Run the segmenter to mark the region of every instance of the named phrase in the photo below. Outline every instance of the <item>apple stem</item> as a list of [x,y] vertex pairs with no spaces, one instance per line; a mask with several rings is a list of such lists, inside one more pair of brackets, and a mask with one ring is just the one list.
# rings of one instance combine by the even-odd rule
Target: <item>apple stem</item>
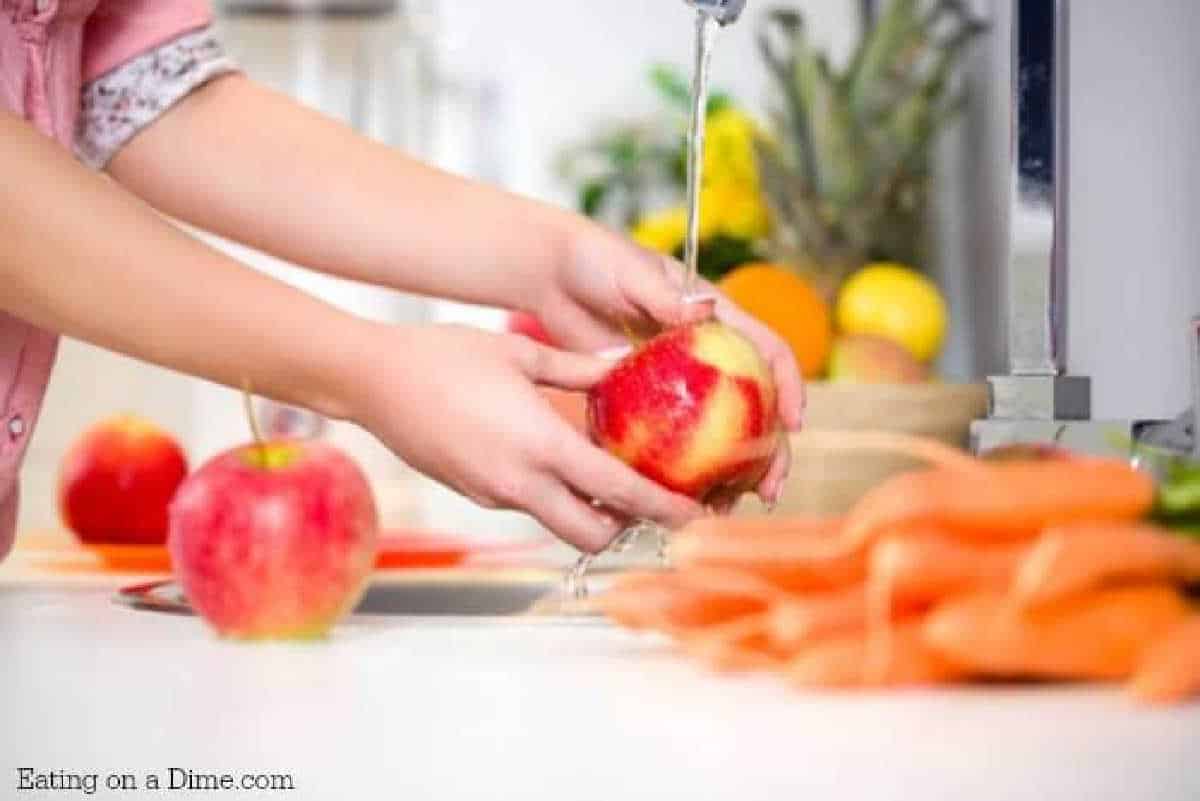
[[244,408],[246,416],[252,435],[254,442],[260,449],[264,449],[266,444],[259,426],[254,410],[252,390],[250,381],[248,379],[243,382],[242,392]]

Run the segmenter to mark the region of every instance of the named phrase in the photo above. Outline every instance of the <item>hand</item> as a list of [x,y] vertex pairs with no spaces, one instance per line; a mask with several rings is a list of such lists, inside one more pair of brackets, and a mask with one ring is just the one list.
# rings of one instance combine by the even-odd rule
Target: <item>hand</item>
[[352,415],[410,465],[487,508],[520,510],[530,513],[554,533],[585,552],[601,551],[619,534],[628,520],[646,518],[675,528],[704,513],[691,499],[667,491],[595,446],[557,414],[535,388],[535,384],[584,391],[600,379],[612,364],[599,358],[552,349],[516,335],[498,335],[464,327],[437,326],[403,329],[372,325],[361,352],[390,354],[385,360],[363,361],[355,383],[365,396],[349,405]]
[[[712,304],[682,301],[683,264],[641,248],[627,240],[598,226],[587,224],[576,229],[555,274],[546,282],[531,308],[554,337],[573,350],[591,352],[628,345],[628,334],[647,335],[667,327],[699,321],[713,316],[743,333],[754,343],[772,368],[778,389],[779,414],[786,430],[795,431],[802,427],[805,402],[804,384],[789,346],[764,325],[745,313],[707,282],[700,282],[696,290],[714,300]],[[782,437],[772,464],[757,490],[767,505],[777,503],[792,461],[786,437]]]

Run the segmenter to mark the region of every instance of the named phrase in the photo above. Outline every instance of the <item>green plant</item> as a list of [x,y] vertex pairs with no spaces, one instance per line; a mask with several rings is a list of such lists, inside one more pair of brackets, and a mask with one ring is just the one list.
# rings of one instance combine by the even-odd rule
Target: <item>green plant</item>
[[972,17],[962,0],[892,0],[874,25],[868,25],[848,63],[839,70],[811,43],[801,12],[781,7],[769,12],[758,42],[775,90],[767,134],[755,142],[761,181],[774,217],[773,256],[806,267],[829,293],[834,291],[846,274],[869,260],[895,260],[918,266],[927,264],[925,249],[926,211],[932,153],[937,136],[962,108],[966,95],[953,87],[954,72],[972,42],[986,27]]
[[[667,65],[655,65],[649,72],[649,81],[662,103],[662,112],[647,119],[617,123],[593,137],[566,150],[559,159],[559,173],[577,189],[577,206],[582,213],[624,227],[631,227],[639,221],[658,197],[665,195],[672,197],[684,191],[686,182],[686,124],[690,106],[690,84],[680,71]],[[708,101],[709,114],[730,106],[729,95],[717,92]]]

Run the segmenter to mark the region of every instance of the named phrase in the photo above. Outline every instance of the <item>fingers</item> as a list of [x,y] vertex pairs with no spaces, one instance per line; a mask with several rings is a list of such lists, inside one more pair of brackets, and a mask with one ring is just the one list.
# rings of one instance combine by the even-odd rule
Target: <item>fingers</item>
[[534,383],[569,390],[586,390],[602,379],[612,366],[612,361],[601,356],[575,353],[550,347],[522,337],[512,336],[510,340],[515,360],[519,369]]
[[621,271],[618,276],[622,296],[642,313],[664,328],[704,321],[713,317],[713,296],[710,292],[692,299],[684,299],[681,289],[682,266],[673,260],[659,254],[642,251],[642,257],[645,261],[646,268]]
[[772,461],[758,488],[758,493],[764,504],[770,508],[777,505],[782,495],[784,484],[789,473],[792,459],[790,443],[787,437],[781,435],[779,444]]
[[623,527],[616,519],[579,498],[555,477],[547,475],[536,489],[528,511],[557,536],[584,552],[597,553],[605,549],[620,532]]
[[704,508],[688,497],[670,491],[640,474],[610,454],[592,445],[577,434],[569,438],[564,437],[552,458],[551,464],[555,474],[582,496],[595,499],[604,506],[632,519],[648,519],[672,529],[677,528],[704,514]]
[[776,382],[780,415],[786,430],[794,432],[804,427],[807,402],[806,388],[793,353],[784,343],[779,342],[779,346],[767,358]]

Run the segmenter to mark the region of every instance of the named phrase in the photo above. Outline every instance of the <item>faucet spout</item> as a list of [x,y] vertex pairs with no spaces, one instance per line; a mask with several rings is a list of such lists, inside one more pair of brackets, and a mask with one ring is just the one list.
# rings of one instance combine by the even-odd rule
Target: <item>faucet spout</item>
[[723,26],[736,22],[741,15],[745,8],[746,0],[683,0],[686,4],[695,8],[703,14],[713,19]]

